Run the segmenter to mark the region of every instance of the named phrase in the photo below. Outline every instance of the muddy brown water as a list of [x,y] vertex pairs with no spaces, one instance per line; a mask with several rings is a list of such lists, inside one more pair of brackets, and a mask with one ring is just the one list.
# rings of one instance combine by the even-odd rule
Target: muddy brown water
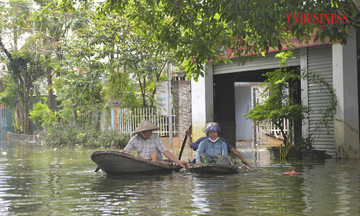
[[[249,171],[241,166],[238,174],[219,176],[190,174],[183,171],[162,175],[136,175],[108,176],[102,172],[95,173],[96,164],[91,161],[90,156],[92,152],[99,149],[78,149],[42,147],[21,143],[7,145],[3,143],[0,158],[0,215],[360,215],[360,160],[341,160],[331,159],[316,163],[302,162],[281,163],[272,159],[265,149],[254,148],[250,145],[237,147],[241,151],[255,170]],[[294,175],[286,175],[282,174],[294,170],[300,174]]]

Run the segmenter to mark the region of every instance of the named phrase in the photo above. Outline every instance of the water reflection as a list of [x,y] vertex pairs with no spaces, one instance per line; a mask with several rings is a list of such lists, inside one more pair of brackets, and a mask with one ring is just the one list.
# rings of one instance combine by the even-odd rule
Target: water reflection
[[359,190],[359,177],[360,173],[359,166],[359,160],[330,160],[323,164],[316,164],[306,167],[306,171],[303,175],[306,180],[302,186],[301,190],[304,195],[304,201],[307,207],[304,212],[310,215],[322,215],[328,212],[333,212],[333,215],[359,215],[360,211],[359,206],[360,201]]
[[[31,146],[27,144],[13,144],[6,147],[7,155],[0,155],[0,215],[114,215],[118,214],[129,215],[197,215],[201,214],[210,215],[359,215],[360,203],[359,160],[327,160],[323,163],[280,163],[270,159],[268,152],[260,149],[244,148],[242,152],[246,158],[253,166],[254,170],[250,172],[243,167],[238,174],[219,176],[189,174],[184,172],[180,172],[163,175],[140,175],[108,176],[102,172],[94,173],[96,166],[89,157],[94,150],[75,149],[60,149]],[[295,169],[300,174],[292,176],[281,174]]]

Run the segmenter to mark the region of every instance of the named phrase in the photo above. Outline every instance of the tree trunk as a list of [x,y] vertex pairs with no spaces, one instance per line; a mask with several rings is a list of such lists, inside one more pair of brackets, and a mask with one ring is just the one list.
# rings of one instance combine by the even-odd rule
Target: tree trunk
[[288,142],[288,138],[286,134],[285,135],[284,127],[283,123],[280,123],[281,121],[280,119],[278,124],[277,122],[275,125],[277,125],[278,129],[279,128],[284,139],[284,140],[283,142],[285,147],[287,146]]
[[22,113],[21,104],[19,103],[16,104],[15,113],[15,119],[13,121],[15,125],[15,132],[18,133],[22,133],[23,131],[22,124],[23,126],[22,119],[23,121]]
[[17,35],[17,27],[15,26],[13,27],[14,35],[13,33],[14,46],[14,50],[16,50],[17,52],[18,48],[18,44],[17,40],[18,42],[17,38],[18,40]]
[[48,106],[51,111],[54,111],[54,98],[52,84],[52,76],[51,71],[52,73],[52,68],[49,66],[47,66],[46,71],[47,76],[48,92]]
[[23,121],[23,130],[25,134],[32,134],[32,130],[31,123],[29,116],[29,104],[30,92],[31,86],[30,88],[31,83],[28,83],[31,81],[27,78],[25,78],[23,89],[23,108],[24,112]]
[[23,123],[24,133],[27,134],[32,134],[32,131],[31,122],[29,118],[29,108],[28,99],[26,99],[26,101],[24,103],[24,113],[23,120],[24,118]]

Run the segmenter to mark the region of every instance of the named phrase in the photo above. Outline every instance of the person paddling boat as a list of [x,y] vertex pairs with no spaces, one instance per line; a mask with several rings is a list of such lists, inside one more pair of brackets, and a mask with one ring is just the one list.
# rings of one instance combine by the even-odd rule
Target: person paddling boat
[[133,132],[134,136],[131,138],[126,146],[126,147],[121,151],[125,153],[129,153],[135,149],[137,151],[139,158],[148,158],[154,161],[163,161],[162,153],[170,160],[182,167],[185,168],[187,167],[187,162],[178,160],[170,151],[168,151],[161,139],[155,134],[152,132],[160,128],[147,120],[143,120]]

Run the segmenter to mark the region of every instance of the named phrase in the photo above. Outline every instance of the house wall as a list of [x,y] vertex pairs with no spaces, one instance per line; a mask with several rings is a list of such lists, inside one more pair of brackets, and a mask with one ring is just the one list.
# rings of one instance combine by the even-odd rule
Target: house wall
[[1,139],[5,139],[7,131],[8,132],[12,132],[12,134],[15,130],[14,131],[14,126],[12,120],[12,114],[10,110],[5,106],[2,104],[1,103],[0,112],[0,131]]
[[214,110],[213,87],[213,64],[209,63],[206,67],[207,75],[206,73],[203,77],[199,77],[197,81],[191,79],[191,96],[192,106],[191,110],[192,114],[192,135],[194,141],[201,137],[205,136],[204,129],[206,123],[214,120]]
[[334,81],[333,84],[338,101],[338,105],[334,123],[336,156],[340,158],[360,158],[359,133],[359,124],[358,91],[358,84],[356,40],[356,31],[350,31],[348,40],[346,45],[334,44],[332,46],[332,50],[333,60],[332,65]]

